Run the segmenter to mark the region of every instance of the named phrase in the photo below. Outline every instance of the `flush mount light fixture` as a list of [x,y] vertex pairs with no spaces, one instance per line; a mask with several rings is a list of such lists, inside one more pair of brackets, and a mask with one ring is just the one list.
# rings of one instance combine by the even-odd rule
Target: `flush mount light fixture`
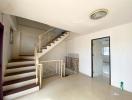
[[108,14],[108,10],[106,9],[98,9],[94,11],[90,14],[90,19],[95,20],[96,20],[100,19],[104,17]]

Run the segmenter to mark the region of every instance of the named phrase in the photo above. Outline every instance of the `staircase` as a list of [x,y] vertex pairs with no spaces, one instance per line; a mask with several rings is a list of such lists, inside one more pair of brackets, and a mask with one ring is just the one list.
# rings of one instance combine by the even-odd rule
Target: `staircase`
[[69,33],[64,33],[60,35],[59,35],[55,38],[53,39],[48,43],[44,46],[42,46],[40,52],[38,54],[39,59],[41,57],[51,50],[53,48],[56,46],[69,36]]
[[17,97],[22,96],[26,94],[28,94],[39,90],[39,86],[40,85],[36,84],[36,79],[35,64],[34,60],[30,59],[16,59],[18,60],[13,60],[10,62],[9,62],[7,67],[5,76],[4,80],[3,89],[4,93],[3,91],[4,99],[7,100],[12,100]]
[[[8,63],[8,65],[6,69],[6,73],[4,78],[3,89],[4,100],[14,100],[14,98],[16,98],[33,92],[38,91],[39,91],[40,87],[40,84],[42,84],[42,79],[40,79],[39,77],[43,78],[42,77],[42,75],[39,74],[41,70],[39,66],[39,58],[43,56],[53,48],[69,36],[69,34],[68,32],[61,34],[60,34],[52,38],[48,39],[48,41],[44,42],[46,44],[42,45],[42,41],[43,39],[41,34],[41,40],[39,36],[39,39],[38,44],[35,49],[35,56],[30,56],[22,55],[21,54],[20,59],[14,59]],[[52,28],[51,32],[53,30]]]

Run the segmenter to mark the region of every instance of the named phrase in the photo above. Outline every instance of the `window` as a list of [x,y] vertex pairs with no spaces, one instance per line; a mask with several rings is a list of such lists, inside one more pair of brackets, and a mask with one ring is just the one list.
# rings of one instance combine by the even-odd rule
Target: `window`
[[103,52],[103,55],[109,55],[109,47],[103,47],[103,51],[102,49]]

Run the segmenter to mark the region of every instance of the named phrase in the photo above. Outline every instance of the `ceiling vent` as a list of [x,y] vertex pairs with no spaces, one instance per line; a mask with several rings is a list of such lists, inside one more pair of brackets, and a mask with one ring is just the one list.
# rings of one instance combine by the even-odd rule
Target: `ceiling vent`
[[104,17],[108,14],[108,10],[106,9],[98,9],[94,11],[90,14],[90,19],[95,20],[96,20],[100,19]]

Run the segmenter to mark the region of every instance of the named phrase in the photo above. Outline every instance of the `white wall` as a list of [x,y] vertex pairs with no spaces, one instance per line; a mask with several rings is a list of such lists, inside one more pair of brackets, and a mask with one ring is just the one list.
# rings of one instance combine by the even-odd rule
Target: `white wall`
[[111,84],[114,86],[119,87],[120,85],[120,81],[124,81],[124,86],[125,90],[131,91],[132,93],[132,77],[131,79],[132,73],[132,45],[131,47],[132,39],[132,23],[128,23],[130,24],[126,24],[112,28],[97,32],[81,36],[77,37],[72,39],[67,42],[67,46],[68,52],[74,53],[78,53],[79,55],[79,70],[80,72],[85,74],[91,76],[91,40],[97,38],[108,36],[110,36],[111,55]]
[[1,21],[4,26],[4,30],[3,43],[3,64],[2,62],[3,66],[2,64],[3,68],[3,75],[5,71],[5,69],[9,60],[11,59],[12,55],[12,44],[10,44],[9,40],[10,42],[10,28],[12,27],[15,32],[16,28],[17,25],[14,17],[4,14],[5,15],[0,14],[0,23]]

